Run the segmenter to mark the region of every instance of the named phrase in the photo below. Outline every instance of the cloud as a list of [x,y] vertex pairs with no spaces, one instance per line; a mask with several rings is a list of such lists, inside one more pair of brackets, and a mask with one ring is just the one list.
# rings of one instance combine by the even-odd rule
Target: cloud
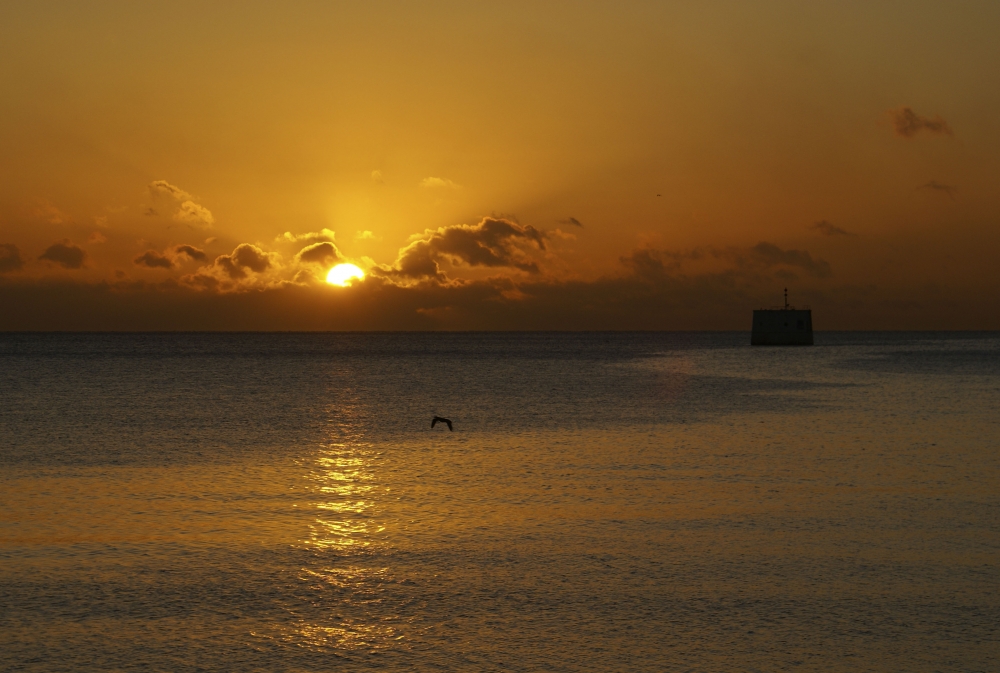
[[318,232],[309,232],[302,234],[293,234],[287,230],[283,235],[276,237],[275,242],[305,243],[309,244],[321,242],[334,242],[335,238],[335,232],[327,228],[323,228]]
[[822,220],[810,225],[810,228],[825,236],[836,236],[840,235],[851,236],[855,234],[853,234],[825,220]]
[[371,174],[371,178],[375,183],[380,184],[384,184],[383,173],[379,170],[373,170]]
[[33,209],[32,214],[36,217],[44,220],[48,223],[54,225],[67,223],[70,219],[60,209],[53,205],[46,203],[41,203]]
[[576,226],[582,228],[583,224],[578,220],[574,217],[569,217],[564,220],[559,220],[559,224],[564,224]]
[[935,191],[946,194],[950,199],[955,200],[954,192],[958,189],[954,186],[941,183],[934,180],[930,181],[917,187],[917,190],[928,190]]
[[0,244],[0,273],[15,271],[21,269],[24,263],[17,246],[13,244]]
[[757,260],[768,266],[783,265],[799,268],[808,274],[817,278],[824,278],[832,275],[831,267],[826,261],[819,259],[814,260],[807,251],[797,250],[784,250],[773,244],[766,242],[760,242],[751,249],[751,255]]
[[376,238],[375,234],[372,231],[366,230],[362,231],[355,232],[354,239],[358,241],[365,240],[375,240]]
[[210,211],[192,201],[184,201],[180,206],[178,212],[174,215],[174,219],[178,221],[198,226],[209,227],[214,223],[214,217]]
[[422,187],[429,188],[439,188],[458,189],[462,187],[448,178],[431,177],[427,177],[422,180],[420,184]]
[[173,252],[176,256],[185,255],[193,260],[206,260],[206,254],[204,251],[189,245],[178,245],[173,248]]
[[102,233],[98,231],[93,231],[88,238],[88,243],[93,244],[99,244],[107,242],[107,237]]
[[891,110],[889,114],[896,134],[905,138],[911,138],[915,136],[922,130],[932,134],[944,134],[952,136],[953,132],[943,118],[936,114],[933,118],[923,117],[914,112],[911,108],[906,106]]
[[158,211],[152,207],[148,207],[143,213],[145,216],[154,217],[159,215]]
[[[153,196],[166,195],[179,203],[178,211],[173,215],[176,221],[200,227],[211,227],[214,223],[214,217],[208,209],[196,203],[193,196],[184,190],[163,180],[157,180],[149,184],[148,188]],[[154,216],[159,213],[151,207],[146,210],[146,215]]]
[[78,269],[82,267],[86,256],[85,251],[68,240],[54,244],[48,247],[39,258],[41,260],[46,260],[57,264],[67,269]]
[[164,268],[169,269],[173,268],[173,261],[155,250],[149,250],[144,253],[136,257],[133,261],[134,264],[151,268]]
[[148,189],[154,196],[161,195],[166,195],[180,202],[193,199],[192,195],[178,187],[171,184],[164,180],[156,180],[148,185]]
[[300,263],[309,263],[327,266],[342,259],[338,250],[332,242],[320,242],[304,247],[296,256],[296,260]]
[[231,280],[239,280],[247,277],[247,272],[262,273],[272,266],[273,262],[272,255],[251,244],[244,243],[237,246],[231,254],[217,257],[212,266],[223,271]]
[[515,268],[530,273],[538,273],[539,267],[527,255],[523,247],[532,246],[544,251],[546,234],[529,225],[524,226],[503,219],[485,218],[476,225],[455,225],[432,230],[426,230],[422,236],[401,250],[394,267],[381,267],[380,271],[387,275],[411,279],[430,278],[444,282],[446,278],[439,266],[439,262],[445,260],[455,264],[471,267]]

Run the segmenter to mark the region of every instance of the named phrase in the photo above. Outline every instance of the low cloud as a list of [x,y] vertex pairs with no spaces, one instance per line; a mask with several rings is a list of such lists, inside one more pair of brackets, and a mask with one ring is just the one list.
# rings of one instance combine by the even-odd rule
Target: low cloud
[[855,235],[850,232],[831,223],[825,220],[820,220],[809,227],[824,236],[850,236]]
[[436,188],[459,189],[460,185],[447,178],[431,177],[426,177],[421,181],[420,186],[427,188]]
[[49,261],[59,265],[67,269],[78,269],[83,267],[86,254],[83,249],[67,240],[49,246],[38,259]]
[[953,132],[947,123],[941,116],[937,115],[931,118],[921,116],[908,107],[903,106],[897,109],[890,110],[889,115],[896,134],[905,138],[912,138],[922,131],[932,134],[942,134],[952,136]]
[[558,221],[561,224],[565,224],[583,228],[583,224],[578,220],[574,217],[568,217],[567,219]]
[[217,257],[213,266],[223,271],[230,279],[235,280],[246,278],[249,272],[262,273],[271,267],[273,263],[272,255],[251,244],[244,243],[237,246],[231,254]]
[[174,266],[172,260],[158,252],[154,250],[149,250],[144,253],[136,257],[133,261],[134,264],[151,268],[161,268],[170,269]]
[[18,270],[22,268],[24,263],[19,250],[17,246],[13,244],[0,244],[0,273],[4,273]]
[[375,234],[372,231],[366,230],[362,231],[359,231],[355,233],[354,239],[358,241],[365,240],[375,240],[376,238]]
[[191,259],[200,261],[206,259],[206,254],[204,251],[189,245],[178,245],[173,248],[174,254],[178,256],[181,255],[185,255]]
[[472,267],[511,268],[531,273],[538,273],[539,269],[536,262],[529,257],[526,250],[532,247],[544,251],[546,234],[529,225],[523,226],[505,219],[485,218],[476,225],[456,225],[429,230],[400,251],[397,261],[392,267],[382,267],[377,271],[388,276],[410,279],[433,279],[439,281],[447,280],[439,265],[441,261]]
[[320,242],[304,247],[296,256],[296,260],[300,263],[305,263],[318,264],[324,266],[328,266],[342,259],[338,249],[332,242]]
[[941,183],[934,180],[928,182],[917,187],[917,190],[929,190],[944,194],[953,200],[955,199],[955,193],[957,187]]
[[287,230],[283,235],[276,237],[275,242],[292,243],[300,243],[311,244],[321,242],[335,242],[335,232],[326,228],[324,228],[317,232],[309,232],[302,234],[293,234]]

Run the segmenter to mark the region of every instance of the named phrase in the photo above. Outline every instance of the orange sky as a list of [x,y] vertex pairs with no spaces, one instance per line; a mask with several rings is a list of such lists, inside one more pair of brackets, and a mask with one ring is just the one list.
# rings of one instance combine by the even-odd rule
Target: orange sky
[[[82,3],[8,0],[0,15],[0,329],[748,329],[751,308],[778,302],[786,285],[794,302],[811,304],[817,329],[1000,329],[1000,295],[994,261],[1000,252],[1000,131],[995,121],[1000,104],[1000,6],[993,2],[367,2]],[[365,268],[367,279],[344,289],[323,283],[326,270],[339,260]]]

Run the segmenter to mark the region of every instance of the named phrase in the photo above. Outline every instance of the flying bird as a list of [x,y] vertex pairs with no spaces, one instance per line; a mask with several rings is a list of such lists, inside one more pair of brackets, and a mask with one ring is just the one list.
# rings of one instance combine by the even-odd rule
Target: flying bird
[[434,416],[434,417],[431,423],[431,429],[439,422],[447,424],[449,431],[453,431],[452,420],[438,416]]

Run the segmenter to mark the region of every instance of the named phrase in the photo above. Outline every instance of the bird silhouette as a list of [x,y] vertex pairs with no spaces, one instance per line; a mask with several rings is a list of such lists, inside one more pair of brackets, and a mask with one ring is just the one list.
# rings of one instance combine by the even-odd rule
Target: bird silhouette
[[438,416],[434,416],[434,417],[431,423],[431,429],[439,422],[447,424],[449,431],[453,431],[452,420]]

